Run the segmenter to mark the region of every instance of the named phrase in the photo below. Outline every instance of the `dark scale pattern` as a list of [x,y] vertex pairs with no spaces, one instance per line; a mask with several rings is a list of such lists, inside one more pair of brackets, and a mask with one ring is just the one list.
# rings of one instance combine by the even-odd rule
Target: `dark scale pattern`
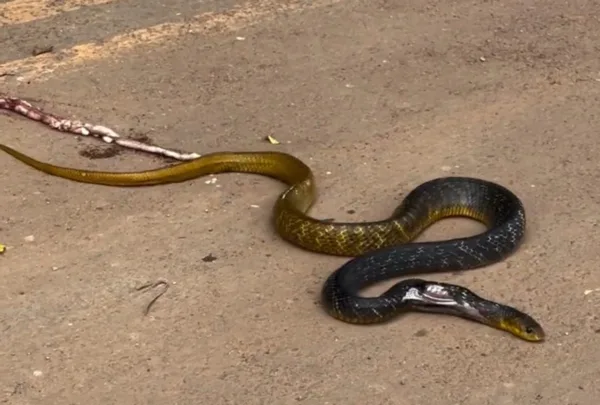
[[[379,297],[362,297],[358,295],[360,290],[381,280],[420,273],[467,270],[482,267],[502,260],[516,249],[524,236],[525,226],[525,212],[522,203],[512,192],[501,186],[487,181],[470,178],[450,177],[436,179],[422,184],[409,194],[395,213],[412,239],[434,222],[447,216],[464,216],[479,220],[488,226],[488,230],[476,236],[432,242],[402,244],[381,249],[350,260],[328,278],[322,291],[322,302],[331,315],[343,321],[354,323],[372,323],[385,321],[401,311],[409,309],[410,305],[404,301],[406,292],[415,286],[415,280],[408,280],[397,283]],[[457,286],[454,292],[469,291]]]

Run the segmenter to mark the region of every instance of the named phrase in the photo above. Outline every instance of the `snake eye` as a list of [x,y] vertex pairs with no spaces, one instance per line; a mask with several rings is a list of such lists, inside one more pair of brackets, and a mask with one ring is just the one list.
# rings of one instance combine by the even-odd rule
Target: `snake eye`
[[527,334],[533,334],[534,332],[533,328],[531,327],[526,327],[525,331],[526,331]]

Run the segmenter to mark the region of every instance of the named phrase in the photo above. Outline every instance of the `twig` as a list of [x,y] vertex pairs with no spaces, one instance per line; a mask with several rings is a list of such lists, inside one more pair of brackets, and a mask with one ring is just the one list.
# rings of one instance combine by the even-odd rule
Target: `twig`
[[121,137],[120,135],[108,127],[86,123],[76,120],[71,120],[43,111],[24,100],[17,98],[4,96],[0,95],[0,108],[9,111],[17,113],[32,120],[40,122],[58,131],[85,136],[92,136],[99,139],[109,144],[114,143],[120,146],[131,149],[148,153],[161,155],[180,160],[192,160],[200,157],[202,155],[195,153],[191,153],[179,152],[158,146],[151,145],[135,140]]
[[152,299],[146,307],[145,312],[144,310],[144,315],[147,316],[149,312],[152,305],[167,291],[169,287],[169,283],[163,280],[159,280],[155,282],[150,282],[143,285],[135,289],[138,291],[141,291],[150,288],[155,288],[163,284],[164,288],[164,289]]

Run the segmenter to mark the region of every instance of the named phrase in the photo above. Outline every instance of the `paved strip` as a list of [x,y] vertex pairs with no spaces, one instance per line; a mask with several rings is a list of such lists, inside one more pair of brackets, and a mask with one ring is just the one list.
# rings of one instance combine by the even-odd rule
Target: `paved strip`
[[11,61],[0,65],[0,74],[10,73],[16,75],[21,80],[30,82],[35,81],[44,81],[53,73],[59,70],[69,71],[93,61],[105,60],[139,48],[159,45],[185,35],[190,35],[231,32],[275,18],[282,13],[298,12],[327,6],[341,2],[341,0],[324,0],[308,1],[292,0],[285,2],[269,0],[247,2],[221,13],[207,12],[195,16],[185,23],[164,23],[114,36],[101,43],[86,43],[52,53]]
[[0,5],[0,24],[7,25],[15,25],[48,18],[53,17],[62,13],[67,12],[74,11],[82,7],[88,6],[101,5],[113,2],[118,0],[65,0],[61,1],[51,0],[14,0]]

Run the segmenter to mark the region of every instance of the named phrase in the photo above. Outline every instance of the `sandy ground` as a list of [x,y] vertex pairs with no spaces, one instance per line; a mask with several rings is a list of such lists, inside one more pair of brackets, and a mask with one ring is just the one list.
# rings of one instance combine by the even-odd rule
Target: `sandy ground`
[[[510,260],[480,271],[424,277],[465,285],[485,297],[526,310],[542,323],[549,337],[543,344],[531,344],[485,326],[447,316],[410,314],[386,325],[363,327],[348,325],[328,317],[318,305],[318,293],[325,278],[346,259],[312,254],[287,244],[274,233],[270,222],[271,206],[284,187],[271,179],[234,173],[180,184],[140,189],[113,188],[73,183],[41,174],[7,156],[1,157],[0,240],[11,248],[0,259],[0,404],[336,404],[595,405],[600,394],[599,309],[600,305],[598,156],[600,79],[600,3],[486,0],[427,1],[355,0],[215,2],[139,0],[65,1],[0,1],[1,91],[32,100],[49,111],[110,126],[127,135],[144,135],[161,145],[200,153],[222,150],[283,150],[307,161],[316,173],[321,198],[311,213],[319,217],[353,221],[385,218],[411,188],[432,178],[450,174],[478,176],[510,186],[526,203],[529,225],[526,243]],[[18,116],[1,114],[0,141],[56,164],[107,170],[138,170],[165,165],[165,159],[129,152],[103,159],[89,159],[84,152],[105,146],[99,141],[57,133]],[[471,234],[481,227],[468,221],[451,220],[432,227],[420,239],[431,240]],[[142,310],[157,291],[135,291],[138,286],[161,279],[171,284],[145,317]],[[54,45],[53,52],[31,57],[32,48]],[[264,142],[265,135],[277,137],[281,146]]]

